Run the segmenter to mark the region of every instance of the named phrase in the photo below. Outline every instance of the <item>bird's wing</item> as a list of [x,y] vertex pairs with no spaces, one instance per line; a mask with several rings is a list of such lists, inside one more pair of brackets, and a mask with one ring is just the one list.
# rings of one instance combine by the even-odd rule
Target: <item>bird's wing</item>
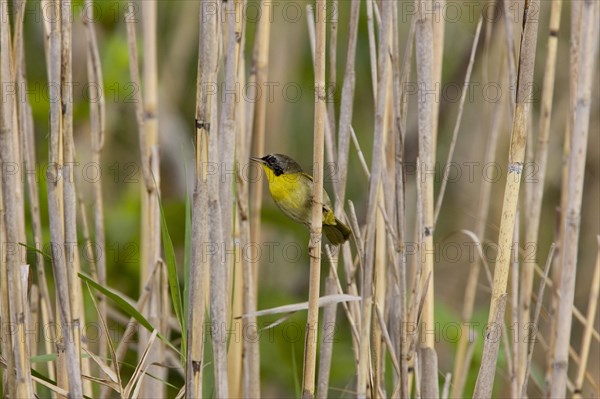
[[[331,201],[327,191],[323,190],[323,200],[324,208],[326,208],[328,210],[332,209],[331,208]],[[307,173],[303,172],[302,171],[302,175],[306,177],[312,182],[314,182],[314,180],[312,176]]]
[[314,181],[312,176],[309,174],[305,172],[301,172],[301,174],[309,179],[309,180]]

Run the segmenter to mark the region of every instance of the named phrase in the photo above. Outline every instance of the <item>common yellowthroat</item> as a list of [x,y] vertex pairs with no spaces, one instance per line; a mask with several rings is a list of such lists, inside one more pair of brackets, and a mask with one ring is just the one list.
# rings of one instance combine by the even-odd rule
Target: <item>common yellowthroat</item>
[[[251,159],[261,164],[268,180],[270,193],[276,204],[287,217],[310,228],[313,190],[313,177],[303,171],[299,164],[287,155],[279,154],[269,154],[261,158],[252,157]],[[331,243],[335,245],[341,244],[349,238],[351,230],[335,216],[331,208],[331,202],[327,193],[323,190],[323,215],[322,224],[323,232]]]

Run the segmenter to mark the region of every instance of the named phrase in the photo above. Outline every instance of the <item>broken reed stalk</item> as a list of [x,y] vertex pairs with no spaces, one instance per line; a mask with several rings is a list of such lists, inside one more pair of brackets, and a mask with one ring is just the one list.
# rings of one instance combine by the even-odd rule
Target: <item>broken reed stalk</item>
[[574,384],[574,398],[581,399],[583,392],[583,385],[586,372],[591,343],[592,334],[594,322],[598,305],[598,299],[600,291],[600,236],[597,237],[598,247],[598,251],[590,291],[588,303],[587,315],[582,339],[581,348],[579,352],[581,356],[577,373]]
[[[58,382],[67,380],[69,393],[72,397],[82,397],[83,393],[82,387],[80,361],[78,350],[78,345],[75,341],[72,325],[71,300],[73,293],[69,288],[69,279],[65,255],[65,232],[63,227],[64,195],[62,188],[62,179],[60,179],[62,163],[61,144],[62,140],[61,119],[62,98],[61,89],[61,31],[59,22],[57,18],[49,18],[47,35],[49,95],[54,100],[50,102],[50,114],[49,153],[48,158],[49,164],[54,166],[47,170],[48,209],[50,229],[52,263],[55,283],[57,293],[58,311],[60,317],[62,338],[65,350],[65,359],[67,375],[60,375],[63,370],[57,371]],[[55,10],[59,10],[58,5],[54,3]]]
[[315,387],[318,320],[319,312],[318,301],[320,292],[321,253],[323,186],[324,156],[324,139],[325,123],[327,123],[326,110],[325,65],[326,57],[326,0],[317,0],[316,7],[315,79],[314,83],[315,93],[315,103],[313,157],[313,191],[309,251],[310,262],[309,295],[308,300],[309,304],[306,327],[302,389],[302,397],[306,399],[315,397]]
[[575,107],[571,109],[570,124],[571,128],[570,143],[570,153],[568,169],[566,208],[563,208],[561,216],[561,228],[564,232],[561,245],[561,256],[562,270],[560,282],[560,288],[561,300],[558,307],[557,328],[556,339],[554,347],[553,373],[550,391],[550,397],[563,397],[566,393],[568,365],[568,351],[570,339],[574,296],[582,200],[591,104],[591,97],[598,45],[598,2],[586,1],[581,4],[580,22],[572,28],[579,30],[579,40],[570,44],[578,47],[578,58],[571,61],[578,63],[577,85],[574,89],[575,99]]
[[[532,291],[534,276],[534,264],[537,260],[538,248],[538,239],[548,153],[548,148],[553,101],[557,51],[562,5],[562,0],[553,0],[551,4],[551,8],[549,32],[547,43],[547,55],[545,67],[538,136],[534,164],[537,168],[537,181],[527,185],[525,189],[530,192],[529,208],[527,214],[527,222],[525,226],[525,242],[527,246],[533,244],[533,251],[530,255],[535,262],[524,262],[521,277],[521,289],[519,302],[519,326],[524,326],[529,323]],[[524,385],[524,375],[527,362],[527,355],[528,347],[527,340],[518,340],[518,348],[517,368],[518,386]]]
[[[90,127],[92,158],[92,163],[99,167],[101,160],[101,153],[103,148],[106,123],[106,110],[104,93],[101,89],[103,85],[102,67],[94,23],[94,10],[92,0],[85,0],[85,9],[88,14],[83,16],[83,21],[86,28],[88,45],[87,62],[87,73],[89,86],[97,88],[94,99],[90,101]],[[102,285],[106,285],[106,251],[104,221],[103,190],[101,179],[94,179],[93,186],[94,200],[93,204],[94,216],[94,247],[96,251],[92,254],[97,276],[97,281]],[[98,338],[99,357],[103,359],[107,358],[107,337],[102,333]],[[99,317],[106,320],[106,300],[103,295],[98,295],[97,299],[98,303]]]
[[[506,292],[513,239],[514,227],[524,160],[528,121],[530,117],[530,101],[533,84],[533,75],[540,3],[539,0],[533,0],[524,7],[523,22],[523,28],[519,58],[519,73],[517,89],[516,106],[512,129],[507,177],[502,210],[502,214],[498,242],[499,247],[494,276],[489,316],[488,322],[492,323],[495,319],[499,300]],[[487,381],[490,377],[492,385],[495,370],[484,369],[482,363],[478,380]],[[497,355],[499,340],[489,343],[488,348],[494,355],[494,365]],[[487,371],[492,372],[491,376],[482,375]]]
[[15,87],[14,72],[14,63],[10,33],[10,22],[7,2],[0,5],[0,14],[2,18],[0,25],[0,52],[2,56],[0,62],[1,87],[0,91],[3,99],[0,112],[0,158],[2,162],[2,218],[1,227],[3,236],[1,261],[3,294],[7,298],[2,301],[2,321],[15,327],[16,333],[11,334],[4,346],[13,346],[9,351],[2,350],[2,354],[10,358],[8,362],[9,370],[6,377],[8,387],[6,395],[18,397],[32,397],[34,391],[31,377],[29,340],[26,336],[27,327],[26,321],[29,317],[21,274],[21,266],[24,260],[20,258],[21,253],[19,243],[25,241],[25,221],[22,186],[14,169],[21,163],[15,92],[8,89]]
[[[453,380],[450,397],[462,397],[470,362],[469,348],[473,349],[473,342],[470,337],[468,324],[471,320],[477,292],[481,261],[478,257],[470,263],[461,316],[461,336],[459,341],[454,363]],[[488,165],[494,163],[499,134],[503,124],[502,120],[505,115],[505,102],[493,107],[493,112],[489,129],[489,134],[484,155],[484,164]],[[483,179],[481,184],[475,231],[476,236],[480,242],[484,242],[493,184],[491,179]],[[506,73],[503,66],[499,73],[500,78]]]
[[432,0],[419,0],[417,4],[416,46],[417,75],[419,88],[418,113],[419,158],[420,162],[416,167],[424,169],[422,180],[417,182],[422,188],[422,206],[423,216],[422,234],[417,241],[423,246],[425,255],[421,257],[422,277],[421,284],[425,283],[425,278],[430,279],[430,284],[427,288],[422,317],[420,348],[421,352],[422,378],[421,382],[422,396],[427,397],[439,397],[439,390],[437,372],[437,355],[434,348],[435,338],[433,334],[427,333],[427,329],[434,328],[434,275],[433,271],[434,257],[432,251],[434,250],[433,237],[435,221],[434,216],[434,180],[435,176],[430,172],[434,171],[436,140],[434,128],[436,124],[433,119],[435,105],[435,97],[426,94],[435,88],[434,73],[433,37],[432,18],[431,13],[426,11],[432,9]]

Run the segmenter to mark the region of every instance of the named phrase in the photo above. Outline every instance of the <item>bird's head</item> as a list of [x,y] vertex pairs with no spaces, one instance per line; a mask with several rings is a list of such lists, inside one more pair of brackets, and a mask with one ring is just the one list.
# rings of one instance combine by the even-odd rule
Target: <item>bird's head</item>
[[302,169],[299,164],[287,155],[279,154],[269,154],[261,158],[255,157],[251,157],[251,161],[252,160],[261,164],[266,172],[271,171],[275,176],[279,176],[284,174],[288,174],[302,172]]

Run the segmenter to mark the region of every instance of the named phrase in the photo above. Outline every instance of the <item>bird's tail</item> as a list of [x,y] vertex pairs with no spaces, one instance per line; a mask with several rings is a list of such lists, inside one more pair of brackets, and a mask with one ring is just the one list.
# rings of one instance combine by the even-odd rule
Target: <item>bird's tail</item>
[[334,245],[338,245],[343,243],[349,239],[351,232],[350,228],[342,222],[337,218],[335,218],[335,224],[323,224],[323,231],[326,236],[330,242]]

